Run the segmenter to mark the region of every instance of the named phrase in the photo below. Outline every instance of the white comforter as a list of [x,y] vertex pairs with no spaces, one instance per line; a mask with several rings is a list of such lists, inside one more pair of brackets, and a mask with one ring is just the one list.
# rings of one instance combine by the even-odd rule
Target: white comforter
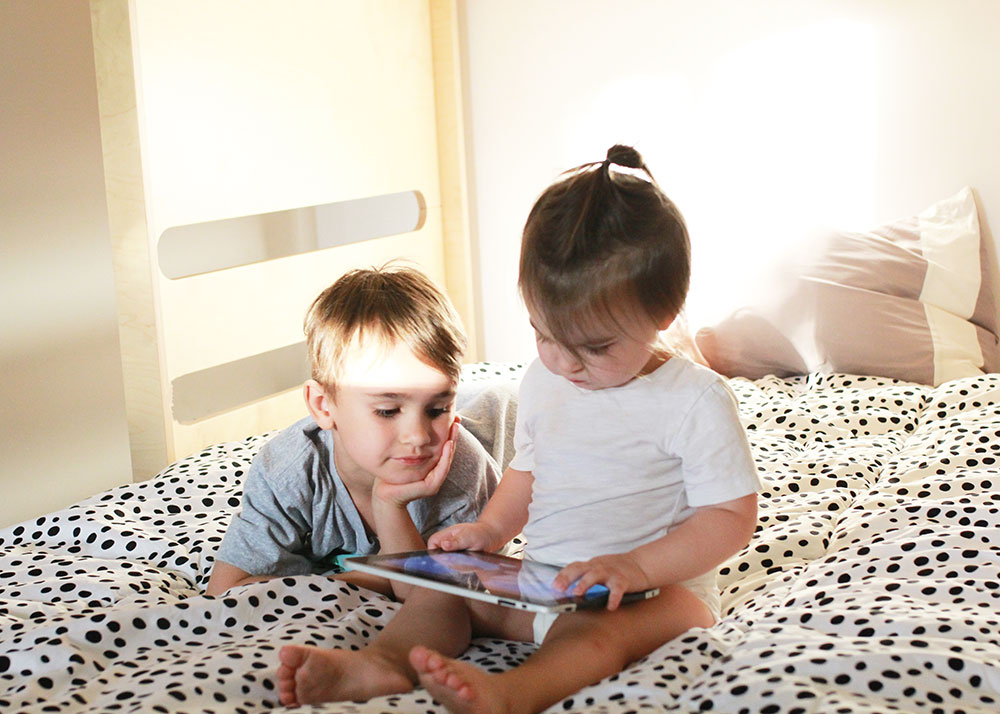
[[[809,712],[1000,712],[1000,375],[953,382],[936,389],[873,378],[818,374],[790,380],[733,381],[765,484],[757,533],[749,547],[720,570],[725,617],[711,629],[692,631],[614,677],[579,692],[552,711]],[[276,708],[274,682],[277,649],[285,642],[306,642],[329,647],[362,647],[398,606],[376,595],[318,577],[295,577],[247,586],[218,599],[202,595],[214,552],[241,495],[241,478],[264,436],[218,446],[173,465],[152,481],[117,488],[53,514],[0,531],[0,708],[18,712],[259,712]],[[329,712],[440,711],[425,691],[316,709]],[[531,653],[531,645],[477,639],[466,657],[492,670],[510,666]],[[471,380],[492,379],[493,370],[479,369]]]

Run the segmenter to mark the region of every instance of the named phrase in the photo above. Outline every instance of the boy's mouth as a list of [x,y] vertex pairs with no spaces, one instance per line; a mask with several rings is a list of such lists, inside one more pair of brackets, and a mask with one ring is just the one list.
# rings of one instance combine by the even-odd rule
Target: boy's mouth
[[413,456],[406,456],[396,457],[396,460],[406,466],[418,466],[426,462],[431,457],[428,455],[415,455]]

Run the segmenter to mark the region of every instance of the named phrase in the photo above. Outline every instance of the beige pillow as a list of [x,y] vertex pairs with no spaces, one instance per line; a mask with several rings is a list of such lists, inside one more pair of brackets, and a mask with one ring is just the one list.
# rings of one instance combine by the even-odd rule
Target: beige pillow
[[779,304],[741,307],[717,325],[697,331],[696,343],[710,365],[723,375],[756,378],[769,374],[784,376],[820,371],[878,375],[934,385],[956,378],[996,371],[1000,363],[993,270],[983,243],[972,189],[966,188],[954,196],[936,204],[916,216],[894,222],[867,232],[833,232],[816,245],[815,257],[790,278],[789,288]]

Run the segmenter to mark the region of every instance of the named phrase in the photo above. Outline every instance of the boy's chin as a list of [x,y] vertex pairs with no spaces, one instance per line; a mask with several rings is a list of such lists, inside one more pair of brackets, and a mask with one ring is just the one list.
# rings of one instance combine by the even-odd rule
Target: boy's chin
[[404,485],[418,482],[424,480],[431,470],[425,464],[418,467],[412,467],[396,468],[385,474],[382,478],[383,481],[394,485]]

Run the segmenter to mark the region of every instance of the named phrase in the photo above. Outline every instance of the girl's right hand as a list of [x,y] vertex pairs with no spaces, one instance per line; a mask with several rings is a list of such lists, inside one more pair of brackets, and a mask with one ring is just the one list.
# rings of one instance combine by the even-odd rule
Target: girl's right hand
[[431,535],[427,543],[429,549],[438,549],[447,551],[470,550],[491,552],[501,547],[503,543],[495,543],[498,539],[492,528],[481,522],[455,524]]

